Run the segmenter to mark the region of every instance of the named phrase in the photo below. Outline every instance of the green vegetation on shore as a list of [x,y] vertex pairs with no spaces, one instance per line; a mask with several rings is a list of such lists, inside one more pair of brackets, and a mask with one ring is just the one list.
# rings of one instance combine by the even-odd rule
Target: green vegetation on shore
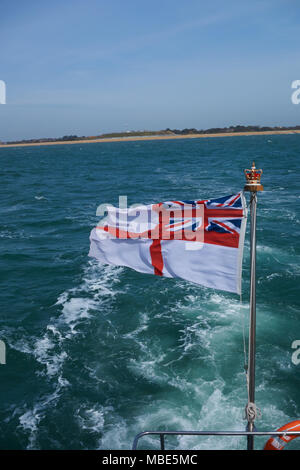
[[300,125],[291,127],[281,126],[272,127],[268,126],[248,125],[250,126],[237,125],[229,127],[204,129],[199,130],[195,128],[173,129],[168,128],[164,130],[154,131],[143,130],[143,131],[132,131],[108,133],[91,136],[86,136],[68,135],[58,138],[47,138],[19,140],[18,141],[0,142],[0,143],[10,145],[23,144],[40,143],[55,142],[74,141],[78,140],[82,141],[86,140],[87,141],[97,139],[120,138],[143,136],[179,135],[206,134],[230,133],[257,132],[300,130]]

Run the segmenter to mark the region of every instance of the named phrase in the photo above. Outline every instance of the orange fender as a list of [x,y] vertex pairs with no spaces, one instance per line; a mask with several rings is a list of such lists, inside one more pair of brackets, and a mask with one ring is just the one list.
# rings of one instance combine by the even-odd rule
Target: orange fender
[[[270,438],[265,445],[264,450],[283,450],[283,449],[287,443],[298,437],[300,437],[299,435],[283,435],[281,436],[275,436]],[[279,428],[277,431],[300,431],[300,420],[295,420]]]

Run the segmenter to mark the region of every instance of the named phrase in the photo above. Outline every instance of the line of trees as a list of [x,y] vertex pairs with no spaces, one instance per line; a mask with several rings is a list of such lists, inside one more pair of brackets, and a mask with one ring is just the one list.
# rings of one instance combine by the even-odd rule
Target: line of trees
[[165,130],[153,131],[144,130],[142,131],[134,131],[107,133],[94,136],[87,136],[68,135],[58,138],[47,138],[24,140],[6,142],[6,144],[38,143],[49,142],[75,141],[78,140],[89,140],[105,138],[116,138],[136,136],[173,135],[205,134],[231,133],[275,131],[296,130],[300,130],[300,125],[289,127],[278,126],[274,127],[254,125],[245,126],[241,125],[230,126],[230,127],[202,129],[191,128],[175,129],[166,128]]
[[203,130],[204,129],[186,128],[181,130],[179,129],[171,129],[167,128],[166,131],[170,131],[174,134],[182,135],[193,134],[206,134],[223,133],[246,132],[258,132],[271,131],[294,130],[300,130],[300,125],[291,127],[276,126],[276,127],[265,126],[253,125],[246,126],[240,125],[227,127],[219,128],[211,128]]

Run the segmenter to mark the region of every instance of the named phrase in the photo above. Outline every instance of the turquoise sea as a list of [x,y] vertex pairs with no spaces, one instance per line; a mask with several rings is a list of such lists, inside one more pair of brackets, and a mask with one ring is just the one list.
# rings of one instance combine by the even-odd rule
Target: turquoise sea
[[[6,365],[0,365],[0,449],[130,449],[135,435],[144,430],[244,430],[246,425],[243,416],[247,398],[244,368],[243,325],[248,326],[249,266],[249,225],[246,237],[243,268],[243,288],[242,305],[237,295],[207,289],[184,281],[141,274],[127,268],[101,265],[88,257],[90,230],[97,224],[96,208],[101,203],[118,204],[119,195],[127,195],[129,204],[158,202],[173,199],[200,199],[223,196],[242,190],[244,183],[243,168],[249,168],[253,160],[264,170],[263,179],[265,191],[258,196],[257,265],[257,360],[256,399],[263,416],[256,422],[258,430],[273,430],[300,416],[300,366],[292,362],[292,342],[300,339],[300,306],[299,291],[300,269],[300,175],[300,135],[260,136],[46,146],[0,149],[0,233],[1,299],[0,339],[6,343]],[[167,439],[167,447],[174,449],[245,449],[245,440],[240,438],[182,437]],[[158,438],[150,437],[141,441],[140,448],[158,449]],[[256,448],[262,448],[266,438],[256,440]],[[300,447],[296,439],[289,448]]]

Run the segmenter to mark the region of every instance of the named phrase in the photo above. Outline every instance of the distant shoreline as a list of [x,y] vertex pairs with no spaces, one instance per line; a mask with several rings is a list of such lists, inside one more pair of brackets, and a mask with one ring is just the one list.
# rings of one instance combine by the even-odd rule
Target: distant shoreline
[[175,134],[161,135],[137,136],[123,137],[116,137],[102,138],[78,140],[45,142],[26,143],[6,144],[0,144],[0,148],[26,147],[33,146],[40,146],[82,144],[108,142],[117,142],[140,141],[161,140],[184,139],[209,138],[222,137],[247,136],[256,135],[277,135],[296,134],[300,134],[300,130],[289,130],[275,131],[269,130],[271,131],[235,132],[218,133],[198,134],[183,134],[179,135]]

